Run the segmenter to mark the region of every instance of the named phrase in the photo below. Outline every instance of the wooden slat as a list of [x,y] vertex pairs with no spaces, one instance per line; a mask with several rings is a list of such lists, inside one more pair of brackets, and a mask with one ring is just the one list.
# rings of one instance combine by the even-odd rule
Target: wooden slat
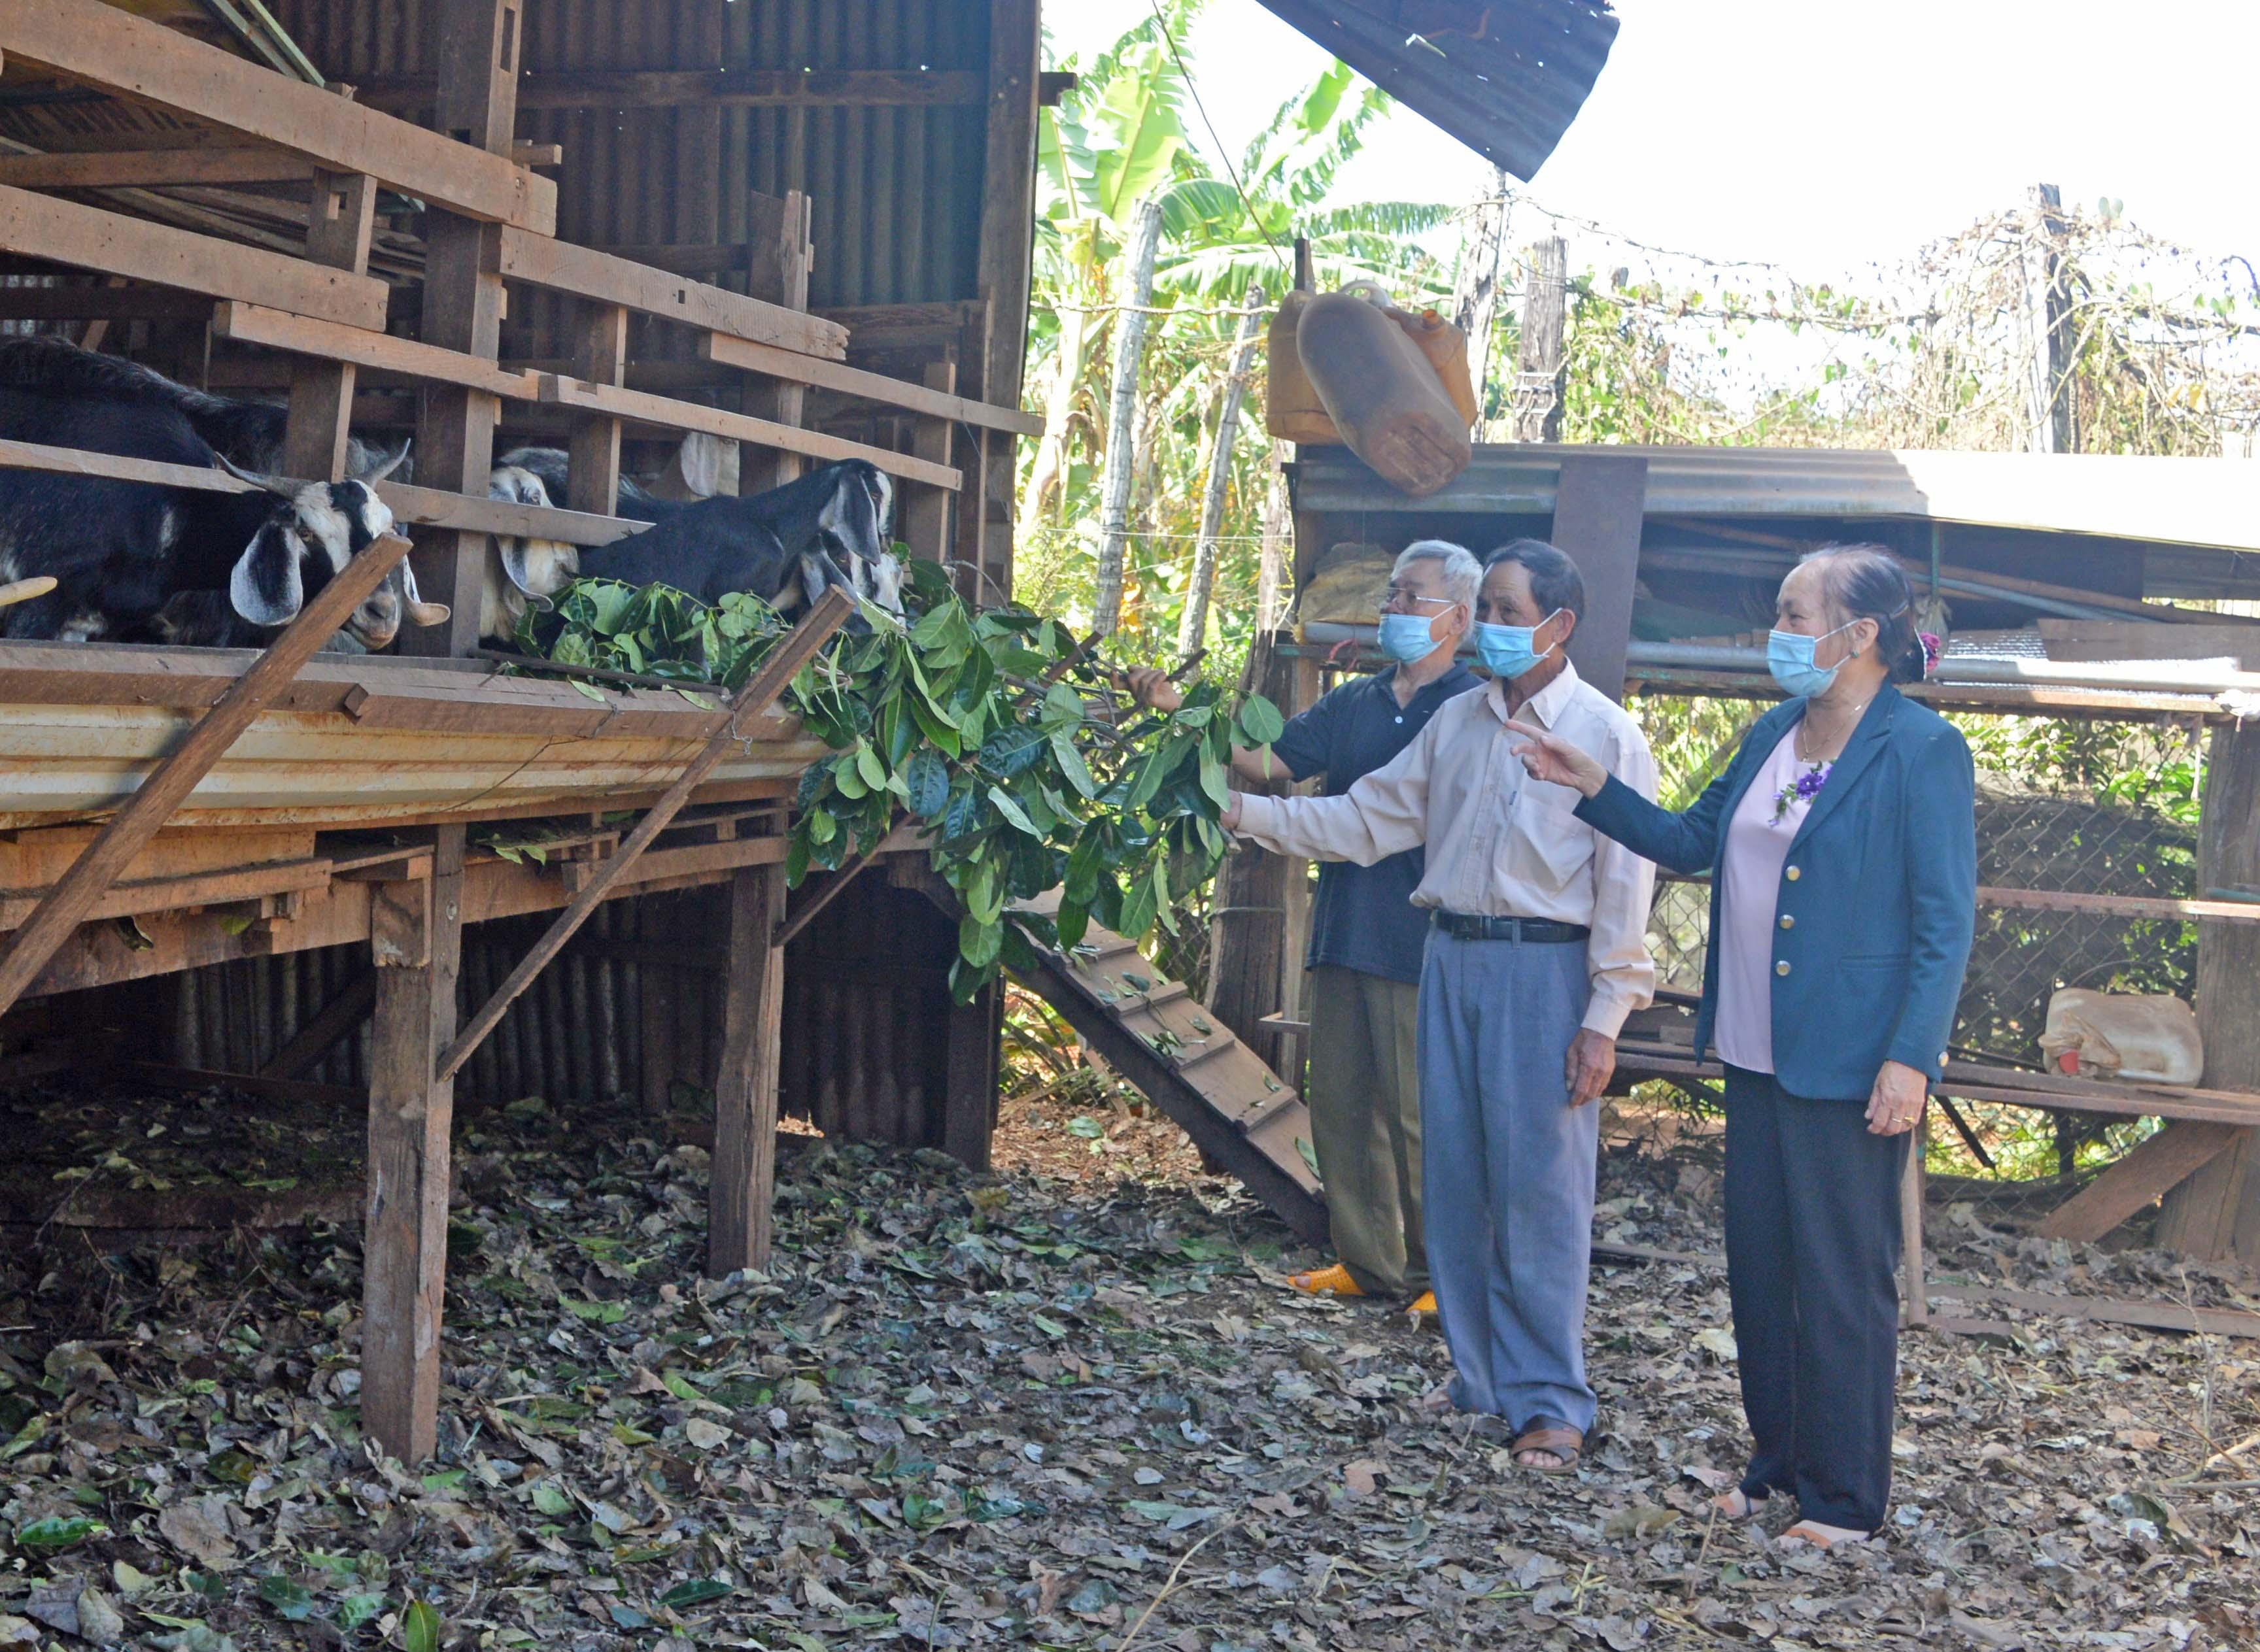
[[[520,109],[762,108],[946,107],[978,103],[983,96],[980,75],[965,71],[869,69],[817,70],[721,68],[586,71],[526,75],[519,84]],[[356,82],[358,98],[373,107],[393,110],[429,108],[434,94],[432,76],[368,75]]]
[[251,184],[306,182],[313,176],[314,165],[302,157],[262,145],[222,147],[51,153],[0,156],[0,184],[29,189]]
[[320,1063],[328,1052],[369,1018],[375,1000],[377,981],[374,969],[358,978],[298,1031],[261,1070],[259,1077],[276,1080],[294,1080]]
[[1980,887],[1977,893],[1978,905],[2141,918],[2211,919],[2241,922],[2260,922],[2260,905],[2212,900],[2192,901],[2092,894]]
[[897,452],[738,413],[679,402],[626,388],[595,385],[561,375],[542,374],[540,400],[572,409],[610,414],[630,422],[676,431],[699,431],[826,460],[860,459],[904,480],[955,490],[962,484],[958,470]]
[[733,699],[729,709],[730,725],[711,738],[658,801],[475,1016],[437,1065],[439,1079],[450,1079],[542,968],[565,944],[652,841],[690,800],[696,788],[739,742],[734,728],[741,720],[748,725],[780,698],[793,678],[856,609],[853,598],[833,587],[776,647],[760,670]]
[[379,331],[384,324],[387,288],[379,279],[308,263],[297,258],[0,184],[0,251],[226,299],[238,299],[333,324]]
[[506,230],[501,237],[500,274],[507,280],[626,309],[703,330],[834,360],[845,358],[846,330],[819,317],[693,281],[689,278],[538,234]]
[[396,337],[365,326],[344,325],[247,303],[228,302],[216,306],[212,323],[218,337],[397,373],[521,401],[539,400],[539,374],[507,369],[475,355]]
[[[378,484],[376,490],[402,523],[557,540],[578,545],[601,545],[648,529],[650,523],[549,507],[531,506],[386,481]],[[5,464],[6,444],[0,444],[0,464]]]
[[233,743],[409,552],[409,543],[390,535],[365,549],[306,607],[172,753],[156,767],[16,934],[0,966],[0,1015],[17,1001],[58,949]]
[[1019,435],[1041,436],[1044,427],[1042,417],[1011,408],[998,407],[835,362],[719,334],[708,334],[701,340],[701,356],[714,362],[929,416]]
[[557,186],[501,156],[488,154],[325,90],[290,79],[97,0],[12,0],[0,13],[0,49],[11,66],[40,69],[289,150],[339,173],[367,173],[411,195],[470,218],[511,224],[542,235],[554,233]]
[[1932,1298],[2008,1306],[2028,1312],[2092,1322],[2127,1324],[2151,1329],[2260,1339],[2260,1314],[2222,1309],[2193,1309],[2178,1303],[2124,1301],[2120,1300],[2058,1295],[2006,1286],[1938,1282],[1928,1286]]
[[[115,883],[101,894],[82,921],[93,921],[194,907],[225,905],[325,887],[330,878],[329,862],[317,858],[266,864],[237,869]],[[50,889],[0,890],[0,930],[12,929],[26,922]]]
[[712,1170],[707,1275],[719,1279],[740,1270],[766,1268],[770,1253],[785,951],[774,940],[786,896],[783,869],[778,866],[741,870],[731,881],[723,1046],[715,1084],[715,1139]]
[[2139,1212],[2151,1205],[2235,1143],[2240,1132],[2234,1125],[2193,1121],[2173,1122],[2136,1146],[2044,1219],[2035,1230],[2040,1236],[2083,1243],[2097,1242]]

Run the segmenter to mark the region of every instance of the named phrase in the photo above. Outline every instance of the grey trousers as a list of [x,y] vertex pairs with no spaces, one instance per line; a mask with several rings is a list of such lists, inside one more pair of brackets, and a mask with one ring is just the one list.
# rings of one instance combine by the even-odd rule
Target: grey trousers
[[1309,1067],[1306,1091],[1314,1151],[1325,1188],[1331,1235],[1337,1257],[1367,1295],[1417,1294],[1429,1286],[1423,1239],[1421,1139],[1417,1079],[1417,986],[1341,966],[1321,965],[1311,972]]
[[1500,1415],[1518,1428],[1541,1416],[1589,1430],[1596,1410],[1582,1351],[1600,1107],[1570,1107],[1563,1061],[1591,993],[1584,944],[1459,939],[1432,929],[1420,991],[1420,1077],[1424,1129],[1427,1245],[1432,1281],[1455,1371],[1451,1397],[1458,1409]]

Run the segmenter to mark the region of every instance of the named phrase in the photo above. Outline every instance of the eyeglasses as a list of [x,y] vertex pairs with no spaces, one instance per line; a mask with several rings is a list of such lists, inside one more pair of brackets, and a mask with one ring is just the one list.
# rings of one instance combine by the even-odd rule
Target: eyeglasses
[[1458,605],[1451,599],[1427,595],[1415,589],[1392,582],[1384,588],[1383,607],[1404,609],[1417,604],[1429,604],[1446,609]]

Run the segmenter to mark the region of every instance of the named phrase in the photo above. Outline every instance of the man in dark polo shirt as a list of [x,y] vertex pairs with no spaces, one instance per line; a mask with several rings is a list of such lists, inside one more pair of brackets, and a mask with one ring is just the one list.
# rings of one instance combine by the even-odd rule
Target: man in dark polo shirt
[[[1342,860],[1320,865],[1306,965],[1310,972],[1307,1100],[1320,1174],[1325,1187],[1337,1264],[1291,1276],[1294,1288],[1313,1294],[1417,1296],[1414,1309],[1433,1313],[1422,1228],[1420,1130],[1416,1079],[1416,1003],[1428,916],[1410,901],[1424,874],[1424,851],[1416,848],[1365,867]],[[1341,684],[1290,722],[1270,751],[1277,765],[1267,768],[1264,753],[1234,749],[1232,768],[1241,780],[1259,783],[1284,771],[1298,782],[1323,773],[1326,795],[1339,794],[1408,747],[1446,700],[1482,685],[1455,657],[1470,631],[1483,570],[1469,551],[1441,540],[1415,542],[1397,559],[1382,612],[1381,650],[1396,663],[1380,672]],[[1136,696],[1158,710],[1174,709],[1178,694],[1158,670],[1130,673]]]

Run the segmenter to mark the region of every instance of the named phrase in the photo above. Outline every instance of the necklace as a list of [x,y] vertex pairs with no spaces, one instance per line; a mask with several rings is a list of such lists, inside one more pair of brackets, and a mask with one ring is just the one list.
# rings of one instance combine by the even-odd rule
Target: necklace
[[[1817,763],[1828,760],[1813,758],[1810,754],[1813,745],[1808,744],[1807,737],[1813,729],[1813,718],[1810,707],[1806,716],[1798,723],[1794,737],[1794,750],[1800,762]],[[1849,739],[1849,730],[1856,730],[1860,717],[1872,701],[1873,695],[1869,701],[1863,701],[1847,714],[1848,732],[1845,737]]]

